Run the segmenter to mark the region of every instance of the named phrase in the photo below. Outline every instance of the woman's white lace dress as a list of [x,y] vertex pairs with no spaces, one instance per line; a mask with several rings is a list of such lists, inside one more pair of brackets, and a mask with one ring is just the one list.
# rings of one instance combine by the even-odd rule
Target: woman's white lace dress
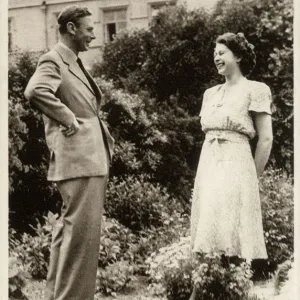
[[255,128],[251,115],[251,111],[260,112],[271,114],[271,93],[269,87],[263,83],[244,79],[237,89],[228,93],[225,90],[223,85],[218,85],[207,90],[204,94],[203,103],[200,115],[202,128],[206,135],[201,153],[193,190],[191,218],[191,231],[192,251],[198,252],[224,251],[226,255],[233,256],[237,255],[245,259],[267,258],[266,248],[264,240],[258,182],[254,160],[251,153],[249,142],[256,134]]

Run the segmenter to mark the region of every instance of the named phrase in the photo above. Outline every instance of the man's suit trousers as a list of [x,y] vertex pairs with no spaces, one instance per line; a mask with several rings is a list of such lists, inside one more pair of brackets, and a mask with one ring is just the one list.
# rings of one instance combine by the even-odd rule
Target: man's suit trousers
[[45,296],[45,300],[90,300],[94,299],[99,247],[100,243],[101,222],[107,181],[107,176],[101,176],[97,177],[90,177],[76,178],[57,182],[57,186],[63,200],[62,212],[61,217],[54,231],[51,249],[50,259]]

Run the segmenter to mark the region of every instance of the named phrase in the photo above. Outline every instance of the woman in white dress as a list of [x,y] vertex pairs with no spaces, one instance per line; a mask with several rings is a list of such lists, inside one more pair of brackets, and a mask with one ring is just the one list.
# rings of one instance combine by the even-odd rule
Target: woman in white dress
[[[191,239],[193,252],[207,253],[212,252],[224,253],[227,257],[236,256],[248,260],[259,258],[267,258],[267,254],[264,240],[259,192],[258,179],[261,175],[269,158],[273,139],[271,113],[271,92],[267,85],[261,82],[248,80],[246,76],[250,74],[255,64],[254,46],[248,42],[242,33],[225,33],[217,38],[214,53],[214,61],[219,74],[224,76],[225,82],[205,91],[200,115],[202,129],[205,134],[205,140],[202,148],[193,190],[191,216]],[[258,138],[254,159],[251,152],[249,142],[256,134]],[[190,299],[195,297],[194,291]]]

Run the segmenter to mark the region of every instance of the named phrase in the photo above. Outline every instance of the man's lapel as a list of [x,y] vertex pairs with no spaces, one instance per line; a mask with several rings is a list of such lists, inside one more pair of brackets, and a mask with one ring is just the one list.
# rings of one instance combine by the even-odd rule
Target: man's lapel
[[62,46],[59,43],[55,45],[54,50],[56,50],[62,58],[62,59],[68,66],[70,72],[84,83],[90,91],[94,94],[95,94],[86,77],[83,73],[76,61],[70,56],[70,52],[68,52],[73,50],[64,49],[66,48]]
[[87,70],[86,69],[87,75],[88,77],[89,75],[89,79],[92,81],[93,81],[94,84],[93,85],[96,90],[96,92],[94,89],[94,95],[95,93],[96,97],[98,108],[99,108],[101,103],[102,93],[99,87],[98,86],[98,85],[94,80],[92,76],[91,76]]

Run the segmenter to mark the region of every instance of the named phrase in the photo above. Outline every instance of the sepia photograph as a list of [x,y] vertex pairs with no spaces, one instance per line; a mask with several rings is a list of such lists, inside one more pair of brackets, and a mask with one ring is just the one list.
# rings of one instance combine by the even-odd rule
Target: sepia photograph
[[0,262],[7,266],[1,275],[0,300],[300,300],[298,243],[297,196],[297,125],[296,82],[299,59],[296,53],[296,9],[294,0],[7,0],[6,5],[1,4],[2,33],[5,53],[1,58],[1,88],[5,91],[1,108],[1,188],[4,200],[1,215],[1,237],[4,241]]

